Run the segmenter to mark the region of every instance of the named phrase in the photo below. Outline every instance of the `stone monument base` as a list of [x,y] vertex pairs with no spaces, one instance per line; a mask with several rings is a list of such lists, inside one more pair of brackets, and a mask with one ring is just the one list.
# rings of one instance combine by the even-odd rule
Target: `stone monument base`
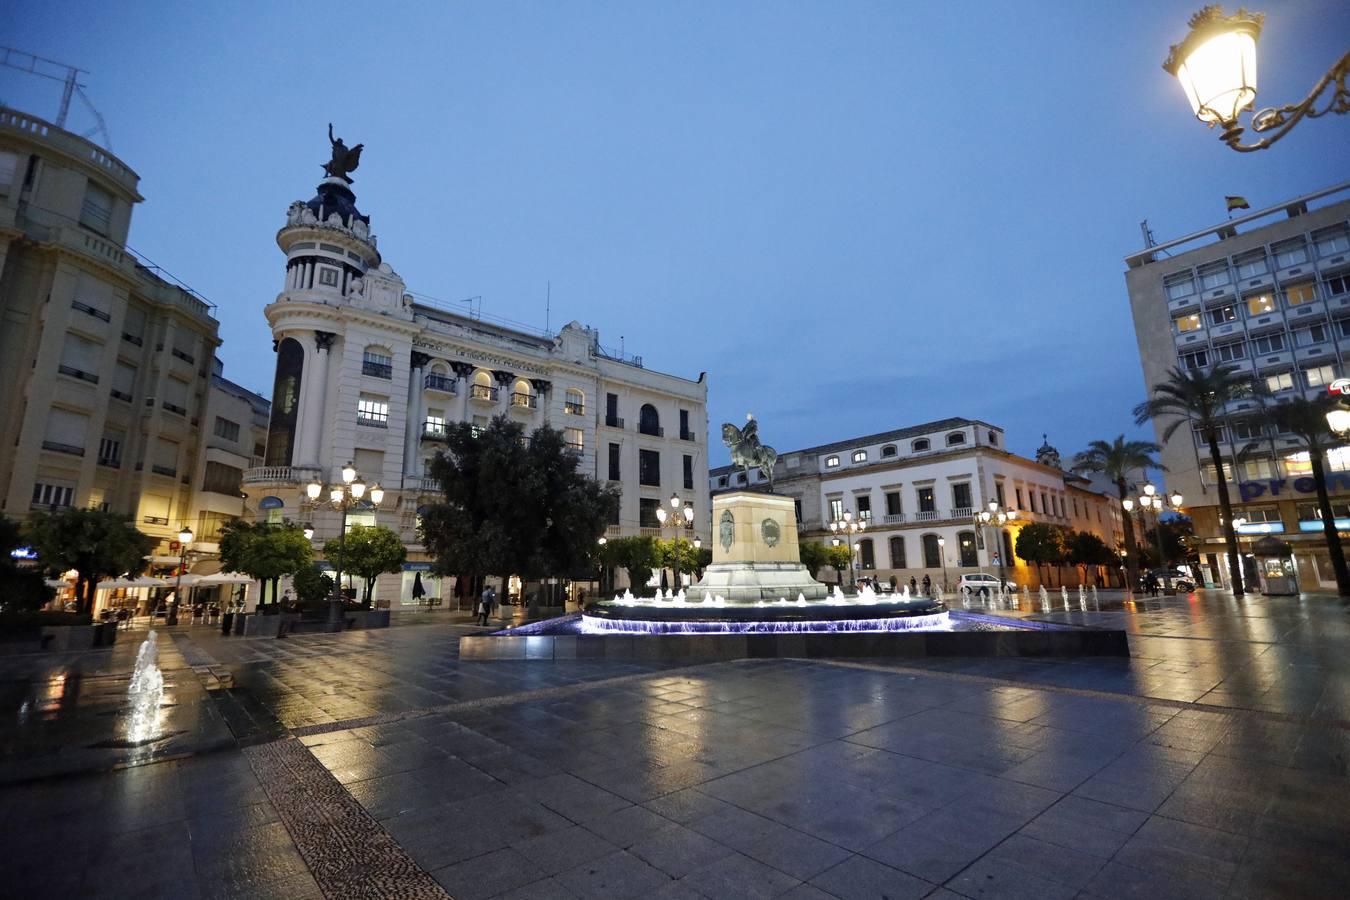
[[814,578],[800,561],[795,506],[792,497],[742,490],[717,495],[713,499],[713,560],[700,582],[686,589],[690,599],[698,600],[706,593],[723,597],[729,603],[753,603],[759,601],[796,600],[800,595],[809,600],[825,599],[828,588]]
[[723,597],[730,603],[756,602],[761,600],[775,602],[782,597],[793,602],[801,595],[807,600],[824,600],[828,591],[827,586],[813,579],[805,566],[801,563],[775,562],[752,562],[748,563],[714,563],[707,568],[701,581],[687,589],[686,594],[695,602],[706,592]]

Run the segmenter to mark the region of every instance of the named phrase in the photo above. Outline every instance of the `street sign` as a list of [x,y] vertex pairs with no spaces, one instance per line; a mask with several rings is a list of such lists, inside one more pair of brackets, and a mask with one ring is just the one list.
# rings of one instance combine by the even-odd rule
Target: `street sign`
[[1338,378],[1330,383],[1328,387],[1328,392],[1335,396],[1350,396],[1350,378]]

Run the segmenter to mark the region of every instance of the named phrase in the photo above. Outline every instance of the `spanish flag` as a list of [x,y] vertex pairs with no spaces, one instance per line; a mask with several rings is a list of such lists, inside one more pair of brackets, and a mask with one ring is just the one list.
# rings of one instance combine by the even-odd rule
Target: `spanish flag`
[[1250,209],[1250,205],[1244,197],[1240,196],[1225,196],[1227,208],[1227,212],[1231,213],[1232,211],[1240,209]]

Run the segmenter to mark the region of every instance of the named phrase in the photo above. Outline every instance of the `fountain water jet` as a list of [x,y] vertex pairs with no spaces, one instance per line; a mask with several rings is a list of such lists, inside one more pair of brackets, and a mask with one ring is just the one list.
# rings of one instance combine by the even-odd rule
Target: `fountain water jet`
[[141,744],[153,739],[158,729],[161,705],[164,692],[163,676],[158,666],[157,632],[151,630],[139,649],[128,689],[131,713],[127,728],[127,740],[133,744]]

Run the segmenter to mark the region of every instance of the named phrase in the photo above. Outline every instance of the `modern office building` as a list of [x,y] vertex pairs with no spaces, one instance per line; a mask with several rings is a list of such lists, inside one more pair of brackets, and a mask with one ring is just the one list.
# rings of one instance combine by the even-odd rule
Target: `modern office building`
[[[416,571],[431,596],[448,595],[451,586],[428,574],[431,564],[416,536],[418,509],[435,498],[437,487],[426,477],[428,461],[442,444],[448,422],[483,423],[502,415],[531,429],[547,424],[562,431],[589,475],[622,488],[621,511],[609,534],[658,533],[657,507],[673,493],[696,505],[706,501],[707,445],[706,382],[652,371],[637,357],[602,348],[597,330],[572,322],[555,333],[541,333],[449,309],[413,296],[379,250],[368,218],[357,209],[355,196],[343,179],[328,177],[311,201],[292,203],[276,239],[286,259],[283,289],[265,311],[275,339],[276,377],[264,463],[244,473],[243,490],[270,516],[314,524],[316,546],[338,534],[342,515],[325,502],[311,503],[304,490],[308,482],[339,483],[342,466],[351,461],[364,481],[386,490],[380,506],[362,505],[348,516],[348,523],[378,523],[396,529],[409,549],[406,572],[381,578],[376,587],[376,603],[408,601]],[[707,517],[699,517],[705,539]]]
[[[801,539],[828,542],[835,538],[828,525],[850,513],[868,526],[853,538],[856,574],[885,581],[929,578],[954,583],[963,572],[1002,573],[1011,581],[1037,588],[1042,574],[1014,554],[1017,533],[1028,522],[1043,522],[1070,529],[1095,533],[1113,550],[1124,542],[1118,502],[1094,489],[1088,480],[1063,470],[1058,452],[1046,442],[1033,460],[1006,451],[1003,429],[978,420],[951,418],[779,454],[773,490],[796,498]],[[763,474],[722,466],[709,473],[712,493],[764,485]],[[993,502],[1017,515],[1002,528],[976,525],[974,516]],[[1047,576],[1048,584],[1076,584],[1082,573],[1068,567]],[[1093,575],[1119,585],[1118,568],[1106,565]]]
[[203,469],[202,437],[211,427],[208,411],[213,354],[220,341],[211,305],[140,262],[126,245],[133,206],[141,200],[137,174],[117,158],[88,141],[33,116],[0,107],[0,370],[5,373],[5,389],[0,391],[0,420],[8,424],[0,444],[0,515],[23,520],[34,508],[99,507],[132,517],[138,529],[161,540],[152,563],[177,564],[174,542],[181,525],[193,522],[194,475]]
[[[1201,369],[1221,365],[1235,366],[1271,393],[1268,402],[1325,394],[1331,382],[1347,374],[1346,358],[1350,351],[1350,181],[1148,247],[1127,257],[1125,274],[1146,385],[1164,381],[1170,368]],[[1307,457],[1291,436],[1279,434],[1254,400],[1235,403],[1228,409],[1222,434],[1223,472],[1217,472],[1200,435],[1184,425],[1167,443],[1160,438],[1167,421],[1155,421],[1169,488],[1181,491],[1195,523],[1205,576],[1213,583],[1228,583],[1216,488],[1219,476],[1228,482],[1242,543],[1273,533],[1292,543],[1299,575],[1305,589],[1334,587]],[[1339,529],[1350,533],[1350,452],[1340,449],[1331,452],[1328,467]]]

